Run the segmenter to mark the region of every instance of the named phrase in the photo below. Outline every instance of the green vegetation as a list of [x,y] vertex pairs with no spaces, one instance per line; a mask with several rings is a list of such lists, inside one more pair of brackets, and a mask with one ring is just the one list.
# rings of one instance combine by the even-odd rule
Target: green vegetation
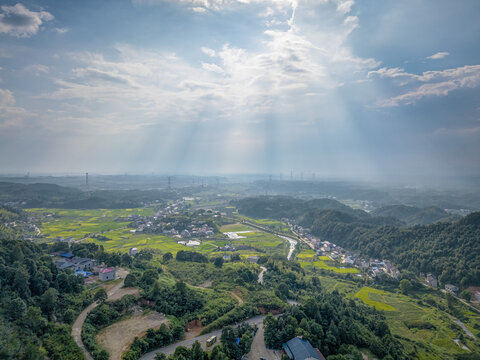
[[75,188],[61,186],[53,184],[40,183],[32,184],[23,184],[7,182],[0,182],[0,202],[15,202],[21,204],[26,208],[53,208],[76,209],[124,209],[142,207],[145,203],[154,201],[159,204],[174,195],[170,191],[152,190],[98,190],[85,192]]
[[344,298],[337,292],[318,294],[314,297],[308,298],[303,305],[289,309],[276,320],[270,315],[264,320],[265,328],[265,341],[267,346],[278,349],[285,342],[296,336],[300,335],[314,346],[320,349],[324,355],[343,354],[339,345],[354,345],[358,347],[366,347],[380,358],[384,358],[388,355],[392,359],[402,360],[407,358],[401,343],[393,337],[383,315],[362,304]]
[[395,311],[394,307],[383,302],[373,300],[371,295],[373,294],[382,295],[386,295],[387,293],[381,290],[376,289],[369,287],[364,287],[354,295],[356,297],[360,299],[366,304],[376,308],[377,310],[390,311]]
[[[310,268],[314,267],[319,269],[331,271],[338,273],[346,274],[350,273],[351,274],[359,273],[360,271],[356,268],[350,268],[333,266],[329,265],[324,261],[320,260],[316,260],[308,261],[300,260],[300,263],[302,267]],[[330,262],[331,262],[329,258],[327,258]]]
[[477,240],[480,236],[480,212],[471,214],[455,223],[437,223],[425,226],[417,226],[409,228],[400,227],[403,223],[391,217],[374,217],[360,210],[347,210],[328,199],[306,201],[285,197],[261,197],[240,200],[237,205],[240,212],[261,218],[269,217],[276,219],[285,217],[295,219],[299,225],[311,229],[312,234],[328,240],[349,250],[357,251],[364,256],[390,260],[397,264],[401,270],[408,270],[416,273],[423,272],[436,274],[441,284],[454,283],[463,288],[480,283],[480,248],[480,244]]
[[43,359],[47,356],[51,359],[83,359],[83,355],[70,336],[70,325],[81,310],[92,301],[92,295],[83,289],[83,279],[75,277],[72,272],[58,270],[49,256],[45,254],[38,246],[32,243],[20,240],[0,240],[0,358],[31,359]]

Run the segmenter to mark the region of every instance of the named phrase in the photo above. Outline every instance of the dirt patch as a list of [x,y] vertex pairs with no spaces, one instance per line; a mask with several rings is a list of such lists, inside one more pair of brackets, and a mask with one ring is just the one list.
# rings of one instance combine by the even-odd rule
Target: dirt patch
[[200,335],[204,328],[202,325],[201,321],[197,320],[193,320],[187,324],[185,331],[185,340],[193,339],[194,338]]
[[108,298],[108,301],[114,301],[122,298],[123,296],[128,295],[133,295],[137,297],[139,296],[139,290],[140,289],[131,287],[129,288],[122,288],[116,291],[115,294],[114,294]]
[[128,346],[132,343],[135,337],[140,337],[144,335],[146,331],[150,328],[158,329],[162,323],[169,323],[165,316],[154,311],[151,311],[146,314],[142,312],[135,312],[131,318],[115,323],[102,330],[97,336],[97,340],[100,346],[109,352],[111,360],[120,360],[123,352],[127,350]]

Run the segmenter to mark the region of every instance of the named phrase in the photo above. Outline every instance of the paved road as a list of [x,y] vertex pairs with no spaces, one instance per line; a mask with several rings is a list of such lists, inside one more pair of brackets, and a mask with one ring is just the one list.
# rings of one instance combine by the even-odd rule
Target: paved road
[[291,260],[290,259],[295,249],[295,247],[297,244],[297,240],[292,239],[292,238],[280,235],[276,235],[286,240],[290,243],[290,248],[289,252],[287,256],[287,260]]
[[[84,354],[87,360],[94,360],[83,344],[81,337],[81,332],[83,324],[89,312],[99,305],[100,303],[94,302],[85,309],[82,312],[77,318],[74,323],[72,327],[72,336],[77,344]],[[124,279],[128,272],[128,271],[121,269],[117,269],[118,276],[123,278],[122,281],[117,284],[111,289],[107,292],[108,300],[116,299],[117,292],[121,292],[122,288],[124,284]]]
[[[156,353],[162,353],[168,356],[174,353],[175,349],[179,346],[184,346],[189,348],[193,345],[195,341],[199,341],[203,349],[207,349],[206,346],[206,340],[215,334],[217,337],[217,343],[220,343],[221,330],[217,330],[210,333],[203,335],[198,336],[194,338],[188,340],[184,340],[167,346],[162,348],[159,348],[143,355],[139,360],[154,360]],[[265,317],[263,314],[262,316],[258,316],[245,321],[247,323],[251,325],[256,324],[258,326],[262,325],[263,329],[263,320]]]

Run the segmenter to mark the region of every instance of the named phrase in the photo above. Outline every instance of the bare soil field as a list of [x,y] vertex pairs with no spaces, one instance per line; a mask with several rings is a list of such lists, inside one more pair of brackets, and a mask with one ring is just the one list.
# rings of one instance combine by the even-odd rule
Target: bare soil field
[[133,341],[135,337],[140,337],[144,335],[149,328],[158,329],[162,323],[169,323],[165,316],[154,311],[151,311],[146,314],[139,312],[133,314],[131,318],[118,322],[102,330],[97,336],[97,340],[100,346],[109,352],[111,360],[120,360],[123,353]]

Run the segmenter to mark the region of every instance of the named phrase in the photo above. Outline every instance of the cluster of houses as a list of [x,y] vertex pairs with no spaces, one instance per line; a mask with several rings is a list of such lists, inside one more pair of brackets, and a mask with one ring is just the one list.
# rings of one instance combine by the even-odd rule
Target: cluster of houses
[[391,261],[387,260],[371,259],[367,260],[357,256],[352,252],[345,249],[335,244],[328,241],[321,241],[317,239],[315,244],[317,249],[316,254],[330,257],[333,260],[338,260],[345,264],[356,267],[366,269],[370,269],[370,273],[371,277],[375,277],[382,273],[384,273],[393,278],[398,279],[400,275],[400,271],[398,269]]
[[131,215],[127,217],[127,221],[131,221],[130,226],[135,228],[130,232],[159,233],[169,236],[179,236],[183,239],[186,239],[194,237],[206,237],[215,235],[214,229],[201,220],[192,220],[190,224],[186,225],[180,220],[176,219],[174,215],[179,215],[184,206],[184,200],[180,199],[160,210],[153,216],[144,217],[139,215]]
[[87,258],[78,257],[69,252],[56,252],[50,255],[56,258],[55,265],[60,269],[67,269],[71,270],[78,276],[89,277],[98,275],[98,279],[101,281],[115,280],[116,276],[116,270],[114,267],[104,268],[97,266],[95,260]]

